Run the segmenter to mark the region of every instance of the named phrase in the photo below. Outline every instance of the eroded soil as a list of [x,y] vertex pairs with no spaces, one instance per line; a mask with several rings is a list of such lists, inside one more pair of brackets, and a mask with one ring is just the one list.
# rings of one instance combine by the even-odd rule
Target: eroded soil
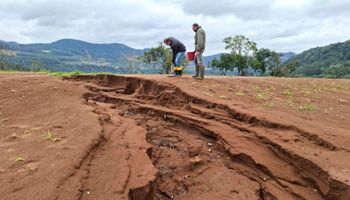
[[[0,76],[1,85],[7,84],[5,88],[1,87],[1,119],[7,119],[1,121],[1,150],[5,156],[1,158],[0,173],[1,188],[0,195],[8,199],[193,199],[328,199],[350,200],[350,149],[347,145],[350,137],[346,123],[347,115],[346,108],[329,118],[320,116],[320,110],[313,110],[306,106],[298,110],[285,110],[290,100],[290,94],[277,85],[286,80],[270,79],[239,79],[211,78],[204,81],[194,81],[190,78],[176,79],[157,76],[114,76],[110,75],[80,76],[62,80],[46,76],[28,75]],[[268,83],[266,87],[283,90],[281,96],[258,98],[249,99],[251,90],[245,90],[243,95],[242,88],[253,88],[256,92],[258,82],[260,91],[264,90],[264,83]],[[334,95],[337,100],[341,99],[341,107],[347,103],[348,91],[339,89]],[[48,129],[61,139],[55,142],[44,137]],[[278,98],[274,108],[261,106],[269,103],[266,98]],[[28,88],[19,86],[18,81],[30,81]],[[349,87],[349,82],[338,81],[336,86]],[[282,102],[283,93],[287,93],[288,101],[285,107]],[[300,101],[300,95],[293,95],[293,103]],[[328,107],[327,98],[323,97],[325,103],[319,105]],[[20,101],[20,95],[32,103]],[[288,90],[297,89],[291,82]],[[324,122],[339,122],[329,126]],[[24,157],[23,161],[18,161],[19,156]],[[333,106],[332,112],[340,107]],[[16,117],[16,113],[24,118]]]

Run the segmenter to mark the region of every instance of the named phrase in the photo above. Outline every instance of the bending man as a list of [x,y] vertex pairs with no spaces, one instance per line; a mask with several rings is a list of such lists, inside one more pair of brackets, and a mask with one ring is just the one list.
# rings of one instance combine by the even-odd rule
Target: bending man
[[183,67],[181,66],[181,62],[185,54],[186,50],[186,48],[184,44],[177,39],[173,37],[169,37],[169,38],[164,39],[164,43],[169,46],[171,47],[173,55],[172,58],[172,62],[175,66],[175,71],[174,69],[175,76],[182,76]]

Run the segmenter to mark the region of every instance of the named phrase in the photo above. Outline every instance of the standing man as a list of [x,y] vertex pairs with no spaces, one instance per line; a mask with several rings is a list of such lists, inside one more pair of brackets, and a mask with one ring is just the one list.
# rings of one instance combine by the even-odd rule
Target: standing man
[[204,72],[203,55],[204,50],[205,52],[206,38],[206,34],[202,27],[200,26],[196,23],[195,22],[192,26],[193,31],[195,32],[195,37],[194,35],[195,41],[195,59],[196,71],[196,75],[192,77],[194,78],[201,79],[204,79]]
[[186,50],[186,48],[182,42],[181,42],[177,39],[173,37],[169,37],[169,38],[164,39],[164,43],[169,46],[171,47],[173,55],[172,58],[172,62],[175,66],[175,71],[174,69],[175,76],[182,76],[182,73],[183,69],[181,65],[181,62],[185,54]]

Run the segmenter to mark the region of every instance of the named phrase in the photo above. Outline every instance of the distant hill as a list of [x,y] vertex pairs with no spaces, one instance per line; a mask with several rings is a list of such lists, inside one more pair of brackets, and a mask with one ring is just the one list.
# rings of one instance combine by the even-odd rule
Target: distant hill
[[116,43],[110,44],[95,44],[73,39],[63,39],[52,43],[24,44],[19,44],[15,42],[8,42],[0,41],[1,45],[6,45],[9,50],[13,52],[14,56],[10,56],[6,57],[6,60],[11,63],[18,64],[24,66],[32,66],[33,62],[38,63],[45,69],[55,71],[72,71],[76,70],[88,72],[94,72],[103,71],[116,72],[118,68],[122,67],[127,65],[129,60],[132,58],[143,55],[144,50],[134,49],[123,44]]
[[297,55],[296,53],[292,52],[287,52],[285,53],[279,53],[280,55],[281,62],[284,63],[293,58]]
[[350,75],[350,40],[347,41],[333,44],[331,44],[326,46],[313,48],[295,56],[295,57],[287,62],[298,61],[299,65],[295,73],[304,76],[322,77],[337,78],[346,77],[344,76]]
[[[63,39],[50,43],[22,44],[15,42],[10,42],[0,41],[0,62],[4,61],[13,65],[18,69],[31,69],[35,68],[53,71],[61,71],[65,72],[70,71],[95,72],[130,73],[153,73],[153,70],[146,67],[137,58],[143,55],[148,49],[135,49],[119,43],[103,44],[96,44],[78,40],[70,39]],[[290,63],[298,61],[299,65],[291,76],[325,77],[334,78],[350,77],[350,40],[343,42],[315,48],[305,51],[297,55],[294,52],[280,53],[282,63],[286,66]],[[219,58],[222,54],[204,56],[203,60],[206,67],[215,58]],[[186,70],[192,73],[194,70],[194,65],[192,61]],[[207,73],[216,74],[215,70],[209,68]]]
[[[130,69],[130,63],[138,66],[142,65],[136,58],[143,55],[149,49],[135,49],[119,43],[105,44],[95,44],[73,39],[64,39],[51,43],[21,44],[15,42],[10,42],[0,41],[0,45],[5,45],[8,49],[2,52],[7,62],[23,67],[31,68],[33,64],[38,65],[39,68],[52,71],[71,71],[94,72],[132,73],[139,73],[140,71],[134,69]],[[203,59],[206,66],[215,58],[219,57],[221,54],[211,55],[203,57]],[[143,73],[153,73],[153,71],[149,69],[143,69]],[[189,66],[188,70],[192,70],[193,66]]]

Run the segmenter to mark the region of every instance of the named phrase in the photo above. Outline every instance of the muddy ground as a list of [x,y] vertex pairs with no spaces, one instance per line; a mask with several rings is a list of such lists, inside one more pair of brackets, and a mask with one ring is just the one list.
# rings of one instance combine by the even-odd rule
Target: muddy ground
[[350,80],[311,79],[211,77],[203,81],[194,80],[189,77],[171,78],[164,76],[114,76],[110,75],[80,76],[63,79],[37,74],[2,74],[0,78],[0,199],[91,199],[130,199],[134,200],[155,199],[202,199],[253,199],[350,200]]

